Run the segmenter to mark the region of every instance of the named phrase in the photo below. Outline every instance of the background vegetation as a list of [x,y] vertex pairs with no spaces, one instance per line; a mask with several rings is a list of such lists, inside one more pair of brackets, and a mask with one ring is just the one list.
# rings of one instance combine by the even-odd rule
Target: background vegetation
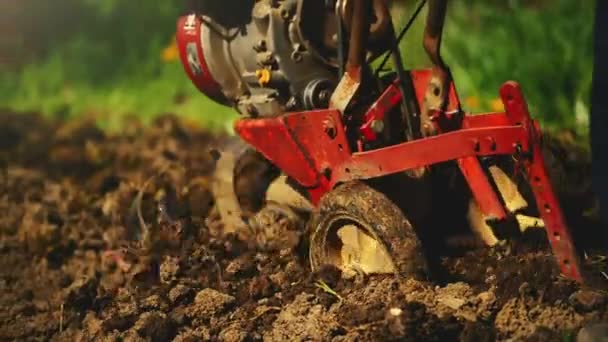
[[[0,105],[17,110],[36,110],[52,116],[69,117],[80,115],[94,115],[104,126],[116,128],[126,116],[135,115],[147,120],[158,114],[171,112],[202,122],[212,128],[228,127],[234,116],[232,109],[216,105],[197,92],[187,79],[172,47],[175,22],[184,1],[103,0],[22,0],[0,6],[10,16],[13,30],[9,40],[0,41],[4,63],[0,72]],[[574,129],[586,133],[592,66],[592,25],[595,0],[537,0],[533,1],[501,0],[452,1],[445,35],[443,53],[455,76],[459,92],[468,110],[477,111],[500,109],[500,103],[496,101],[499,87],[506,80],[514,79],[522,84],[534,115],[542,120],[545,127]],[[423,13],[402,44],[407,67],[423,67],[428,64],[421,48]],[[415,4],[413,0],[398,2],[395,12],[398,28],[405,23]]]

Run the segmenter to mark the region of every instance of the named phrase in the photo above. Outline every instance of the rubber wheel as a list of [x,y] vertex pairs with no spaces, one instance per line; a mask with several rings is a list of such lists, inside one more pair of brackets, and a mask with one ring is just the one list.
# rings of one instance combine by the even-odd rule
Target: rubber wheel
[[383,194],[361,182],[352,182],[341,185],[324,196],[315,210],[309,223],[311,235],[309,248],[312,271],[317,270],[322,266],[329,264],[340,268],[347,277],[355,272],[367,274],[378,273],[394,273],[405,277],[426,278],[428,267],[420,242],[412,226],[401,210]]

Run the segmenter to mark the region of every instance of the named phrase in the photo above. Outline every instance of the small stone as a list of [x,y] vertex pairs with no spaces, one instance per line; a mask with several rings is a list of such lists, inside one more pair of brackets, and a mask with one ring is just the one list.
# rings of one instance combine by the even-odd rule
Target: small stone
[[197,293],[193,304],[188,309],[188,315],[192,317],[197,317],[208,318],[216,314],[220,313],[235,302],[235,298],[229,295],[220,292],[213,289],[207,288]]
[[402,309],[398,308],[394,307],[396,308],[391,308],[389,311],[389,313],[393,316],[400,316],[402,313],[403,312]]
[[577,311],[581,311],[585,312],[594,310],[602,306],[606,301],[606,296],[599,292],[588,290],[579,290],[572,294],[569,298],[570,303]]

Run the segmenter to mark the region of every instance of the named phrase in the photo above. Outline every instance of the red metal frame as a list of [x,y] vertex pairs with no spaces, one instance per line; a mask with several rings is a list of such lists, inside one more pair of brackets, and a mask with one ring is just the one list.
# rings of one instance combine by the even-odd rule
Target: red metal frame
[[[541,152],[541,135],[536,122],[531,119],[523,94],[516,82],[507,82],[501,88],[500,92],[506,111],[502,113],[443,116],[448,119],[459,119],[460,128],[430,137],[364,152],[351,151],[345,135],[341,114],[337,109],[320,110],[285,114],[280,117],[238,120],[234,125],[238,134],[288,175],[308,189],[312,202],[316,205],[322,196],[339,183],[360,179],[368,179],[452,160],[456,160],[468,183],[482,211],[486,216],[500,220],[506,218],[507,214],[503,204],[494,190],[477,157],[496,155],[523,155],[522,164],[532,184],[537,203],[556,257],[564,275],[576,280],[581,280],[576,253],[560,207],[549,180]],[[371,127],[372,120],[382,119],[385,113],[400,102],[400,94],[392,84],[370,108],[365,116],[366,120],[360,130],[366,139],[376,139]],[[430,70],[411,71],[418,102],[422,103],[431,74]],[[458,98],[453,83],[450,87],[448,112],[459,108]],[[326,129],[328,121],[334,127],[329,135]]]

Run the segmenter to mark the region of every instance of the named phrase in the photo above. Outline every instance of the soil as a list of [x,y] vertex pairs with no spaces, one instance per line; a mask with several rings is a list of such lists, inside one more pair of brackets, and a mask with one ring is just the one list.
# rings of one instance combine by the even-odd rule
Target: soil
[[608,320],[605,252],[597,242],[601,232],[593,214],[581,214],[594,204],[588,187],[589,158],[568,141],[571,135],[565,134],[549,140],[563,160],[566,179],[561,181],[564,206],[586,256],[583,261],[594,279],[583,287],[560,276],[542,231],[531,231],[512,241],[492,248],[471,247],[444,249],[438,254],[442,270],[441,282],[379,276],[344,279],[337,270],[329,267],[311,273],[306,245],[307,234],[290,234],[289,243],[279,243],[284,236],[274,233],[266,239],[243,240],[232,234],[225,234],[209,186],[215,158],[211,150],[221,146],[226,137],[211,134],[166,114],[146,128],[134,120],[119,134],[104,133],[90,121],[52,122],[35,114],[0,112],[0,340],[103,341],[366,341],[389,340],[416,341],[571,340],[584,325]]

